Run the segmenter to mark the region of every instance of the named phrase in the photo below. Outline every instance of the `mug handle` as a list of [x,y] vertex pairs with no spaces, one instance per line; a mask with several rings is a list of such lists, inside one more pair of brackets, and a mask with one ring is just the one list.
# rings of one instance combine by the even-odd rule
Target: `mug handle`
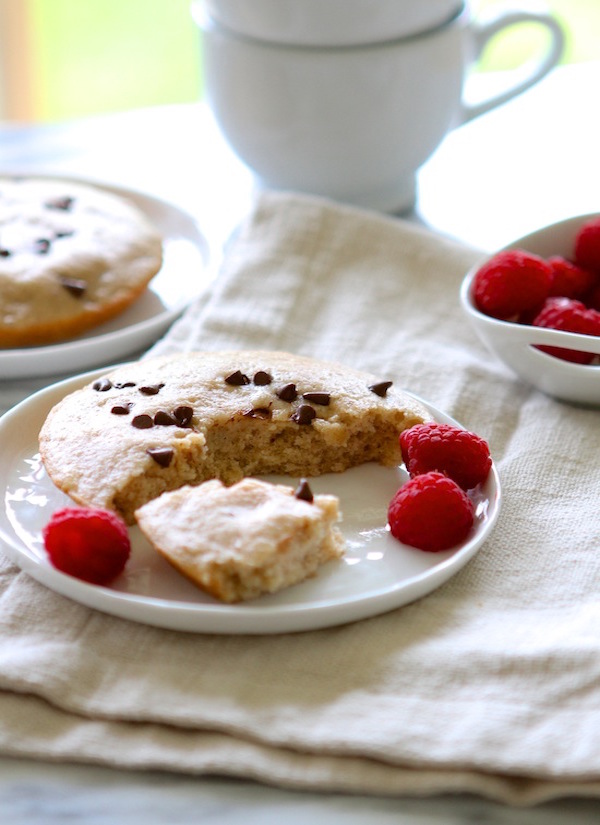
[[565,46],[565,33],[560,23],[550,12],[516,11],[501,12],[486,21],[473,23],[474,49],[473,62],[477,61],[490,40],[500,32],[512,26],[526,22],[539,24],[549,32],[551,39],[548,48],[541,58],[534,61],[530,70],[515,83],[504,90],[475,104],[463,102],[462,121],[466,122],[506,102],[536,84],[558,64]]

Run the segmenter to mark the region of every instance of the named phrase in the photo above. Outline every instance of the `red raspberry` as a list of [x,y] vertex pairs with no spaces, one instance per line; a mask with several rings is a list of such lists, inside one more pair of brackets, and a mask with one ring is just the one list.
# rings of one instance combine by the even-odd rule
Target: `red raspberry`
[[576,235],[574,249],[575,261],[579,266],[597,271],[600,271],[600,217],[589,220],[583,225]]
[[596,285],[597,275],[567,260],[561,256],[552,256],[546,260],[552,269],[552,279],[549,296],[563,297],[580,299]]
[[404,463],[411,477],[417,476],[435,470],[440,472],[452,479],[464,490],[468,490],[485,481],[492,465],[492,461],[488,445],[483,439],[473,433],[451,425],[432,422],[413,426],[400,434],[400,444]]
[[[541,311],[533,320],[533,326],[549,328],[595,336],[600,336],[600,312],[593,309],[588,309],[582,302],[566,298],[555,297],[547,299]],[[589,364],[595,356],[591,353],[558,347],[548,346],[539,346],[539,349],[558,358],[580,364]]]
[[505,320],[513,319],[524,313],[540,307],[549,293],[552,277],[552,270],[548,263],[539,256],[519,250],[500,252],[494,256],[478,270],[474,278],[473,293],[476,305],[481,312],[490,316]]
[[51,563],[58,569],[72,576],[94,584],[107,584],[119,575],[123,570],[130,554],[130,540],[126,525],[117,515],[109,511],[92,508],[66,507],[54,513],[47,525],[43,529],[43,539]]
[[438,472],[430,472],[411,479],[398,490],[390,503],[388,511],[388,519],[392,535],[403,543],[426,551],[435,552],[448,549],[465,540],[473,524],[473,506],[467,495],[453,480]]

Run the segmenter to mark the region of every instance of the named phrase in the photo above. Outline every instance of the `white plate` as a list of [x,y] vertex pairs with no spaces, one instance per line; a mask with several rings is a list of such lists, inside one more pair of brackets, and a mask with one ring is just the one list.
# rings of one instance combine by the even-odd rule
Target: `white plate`
[[[117,317],[72,340],[47,346],[15,349],[0,349],[0,378],[14,378],[71,373],[97,366],[116,362],[151,345],[163,334],[188,304],[201,293],[208,280],[208,243],[192,216],[168,202],[128,189],[102,185],[96,182],[70,178],[78,183],[87,184],[123,197],[137,205],[155,225],[163,237],[164,258],[162,267],[138,301]],[[36,178],[48,176],[34,174]]]
[[[204,633],[269,634],[309,630],[338,625],[383,613],[426,595],[459,571],[477,552],[491,531],[500,509],[500,487],[495,466],[476,500],[476,521],[472,534],[463,544],[442,553],[427,553],[403,545],[393,538],[386,527],[387,504],[407,476],[403,467],[388,469],[371,463],[343,473],[311,479],[314,492],[331,492],[340,497],[347,551],[343,561],[326,564],[315,578],[272,595],[238,605],[224,605],[203,594],[179,574],[152,549],[137,527],[131,528],[132,555],[122,576],[110,587],[93,586],[57,571],[47,560],[40,531],[55,510],[72,502],[51,483],[39,458],[37,436],[48,410],[68,393],[104,372],[97,371],[52,385],[32,396],[0,418],[0,442],[3,460],[0,469],[0,489],[4,490],[0,521],[0,538],[11,559],[30,575],[53,590],[83,604],[119,617],[165,628]],[[428,405],[438,421],[454,423],[450,418]]]

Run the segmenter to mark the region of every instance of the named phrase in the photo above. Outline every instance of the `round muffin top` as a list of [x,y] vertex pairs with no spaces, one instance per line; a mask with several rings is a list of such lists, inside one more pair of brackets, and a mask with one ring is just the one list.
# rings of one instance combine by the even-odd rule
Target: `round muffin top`
[[[61,180],[27,178],[0,178],[0,345],[7,346],[58,340],[111,317],[113,308],[122,309],[137,297],[162,264],[162,238],[137,206],[118,195],[92,186]],[[73,319],[88,316],[89,323],[73,325]]]

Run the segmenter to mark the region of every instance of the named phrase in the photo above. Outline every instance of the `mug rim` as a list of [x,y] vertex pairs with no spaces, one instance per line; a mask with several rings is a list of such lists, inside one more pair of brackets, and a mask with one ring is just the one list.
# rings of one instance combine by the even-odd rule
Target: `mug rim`
[[471,10],[468,0],[463,0],[457,10],[446,20],[427,29],[409,34],[379,40],[333,45],[311,44],[297,44],[285,41],[280,42],[257,37],[236,31],[209,14],[201,0],[196,0],[192,7],[192,14],[194,21],[201,32],[215,32],[246,44],[277,50],[316,54],[321,53],[336,53],[354,51],[365,51],[393,47],[406,43],[410,43],[436,36],[451,28],[461,22],[463,18],[471,19]]

